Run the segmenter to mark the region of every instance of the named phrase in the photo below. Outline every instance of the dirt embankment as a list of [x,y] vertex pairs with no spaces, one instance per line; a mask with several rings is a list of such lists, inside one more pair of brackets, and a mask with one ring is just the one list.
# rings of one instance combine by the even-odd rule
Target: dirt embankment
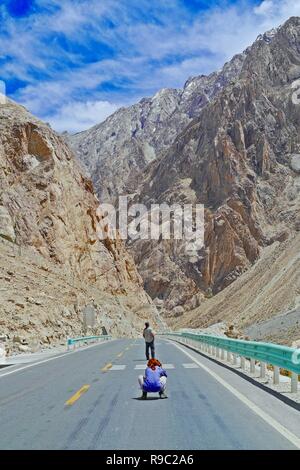
[[205,327],[221,321],[232,323],[239,329],[243,330],[255,339],[262,339],[290,345],[293,341],[300,339],[300,235],[299,233],[284,242],[276,242],[262,251],[260,259],[246,272],[239,277],[236,281],[214,297],[206,300],[196,309],[175,320],[171,326],[178,328],[187,327],[196,328]]

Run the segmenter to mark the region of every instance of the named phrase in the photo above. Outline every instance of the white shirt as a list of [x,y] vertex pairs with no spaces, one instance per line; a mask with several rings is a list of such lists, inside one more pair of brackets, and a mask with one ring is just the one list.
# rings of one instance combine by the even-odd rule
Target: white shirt
[[145,329],[144,330],[144,337],[146,342],[149,343],[153,341],[154,339],[154,335],[151,328],[149,327]]

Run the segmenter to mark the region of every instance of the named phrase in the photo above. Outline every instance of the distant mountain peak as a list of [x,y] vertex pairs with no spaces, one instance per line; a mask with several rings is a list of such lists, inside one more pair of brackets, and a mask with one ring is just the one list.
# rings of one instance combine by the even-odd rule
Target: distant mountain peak
[[259,35],[256,40],[256,41],[260,41],[262,40],[266,42],[266,43],[270,43],[274,38],[278,32],[280,28],[281,27],[276,27],[278,28],[273,28],[270,30],[264,33]]

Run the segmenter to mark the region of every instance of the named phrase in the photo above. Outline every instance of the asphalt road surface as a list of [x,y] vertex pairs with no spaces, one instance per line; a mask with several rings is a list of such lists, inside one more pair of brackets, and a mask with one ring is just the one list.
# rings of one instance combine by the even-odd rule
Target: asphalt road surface
[[0,370],[0,449],[104,449],[109,450],[138,449],[165,450],[228,449],[295,449],[300,442],[300,413],[268,393],[223,367],[183,346],[179,346],[172,342],[158,339],[156,346],[158,358],[166,365],[168,376],[167,391],[169,399],[159,399],[157,394],[149,394],[147,401],[139,400],[141,394],[136,379],[143,371],[145,364],[143,341],[122,339],[107,342],[51,359],[40,364],[12,369],[8,367]]

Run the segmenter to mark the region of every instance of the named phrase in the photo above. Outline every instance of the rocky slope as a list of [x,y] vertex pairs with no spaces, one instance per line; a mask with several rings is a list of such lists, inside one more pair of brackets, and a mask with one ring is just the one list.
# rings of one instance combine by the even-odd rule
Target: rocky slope
[[[293,238],[300,227],[299,213],[300,105],[292,100],[293,87],[300,76],[300,18],[292,18],[281,27],[261,36],[243,54],[234,59],[239,64],[235,67],[227,66],[234,72],[206,101],[197,86],[186,109],[192,110],[185,123],[176,116],[188,115],[177,106],[178,92],[172,91],[171,116],[183,125],[192,120],[179,134],[181,124],[171,126],[171,117],[167,119],[168,136],[155,154],[151,151],[152,162],[142,171],[147,159],[137,168],[139,175],[136,186],[127,183],[128,170],[123,172],[122,186],[119,173],[115,174],[114,163],[122,165],[129,162],[123,150],[124,139],[118,140],[118,132],[112,137],[121,143],[114,147],[111,178],[118,188],[126,187],[134,191],[134,200],[149,205],[154,202],[181,203],[201,203],[205,205],[206,220],[205,237],[205,248],[198,253],[196,262],[186,255],[183,242],[155,241],[140,240],[131,244],[130,248],[143,278],[146,291],[158,302],[162,302],[167,315],[180,316],[185,311],[199,306],[206,305],[205,299],[214,295],[229,285],[257,261],[265,248]],[[106,138],[102,131],[108,125],[113,133],[121,123],[116,112],[110,119],[115,120],[113,126],[106,123],[90,131],[90,136],[103,143],[102,148],[105,154]],[[99,173],[94,171],[95,155],[86,144],[88,133],[83,136],[83,143],[79,153],[82,159],[82,150],[96,181]],[[130,114],[132,109],[140,109],[141,103],[135,107],[120,111],[120,116]],[[132,131],[130,118],[123,124],[129,136]],[[76,145],[79,149],[81,137],[75,136]],[[202,83],[210,77],[201,77],[195,80]],[[147,137],[146,144],[152,146],[153,140]],[[152,99],[166,95],[165,90]],[[184,315],[184,322],[189,322],[189,317]],[[143,129],[149,121],[143,120]],[[188,90],[193,80],[183,90]],[[135,134],[129,142],[135,142]],[[112,189],[111,196],[118,194]],[[198,103],[194,109],[192,103]]]
[[173,328],[179,328],[184,327],[188,324],[191,328],[206,327],[221,322],[234,325],[236,329],[244,331],[252,339],[272,341],[281,344],[291,344],[300,339],[300,234],[296,233],[283,243],[278,241],[264,248],[259,259],[252,267],[229,286],[224,289],[214,297],[207,299],[197,308],[180,317],[169,320]]
[[109,240],[99,241],[96,234],[98,219],[96,212],[99,203],[94,195],[91,181],[83,176],[71,152],[63,140],[46,125],[34,118],[23,108],[9,101],[0,105],[0,278],[0,336],[7,336],[6,346],[11,350],[17,346],[22,350],[65,340],[67,335],[82,334],[82,309],[87,305],[93,304],[98,313],[95,332],[101,332],[104,326],[110,334],[134,334],[142,325],[143,320],[156,314],[149,298],[143,290],[141,279],[130,256],[126,251],[122,242]]

